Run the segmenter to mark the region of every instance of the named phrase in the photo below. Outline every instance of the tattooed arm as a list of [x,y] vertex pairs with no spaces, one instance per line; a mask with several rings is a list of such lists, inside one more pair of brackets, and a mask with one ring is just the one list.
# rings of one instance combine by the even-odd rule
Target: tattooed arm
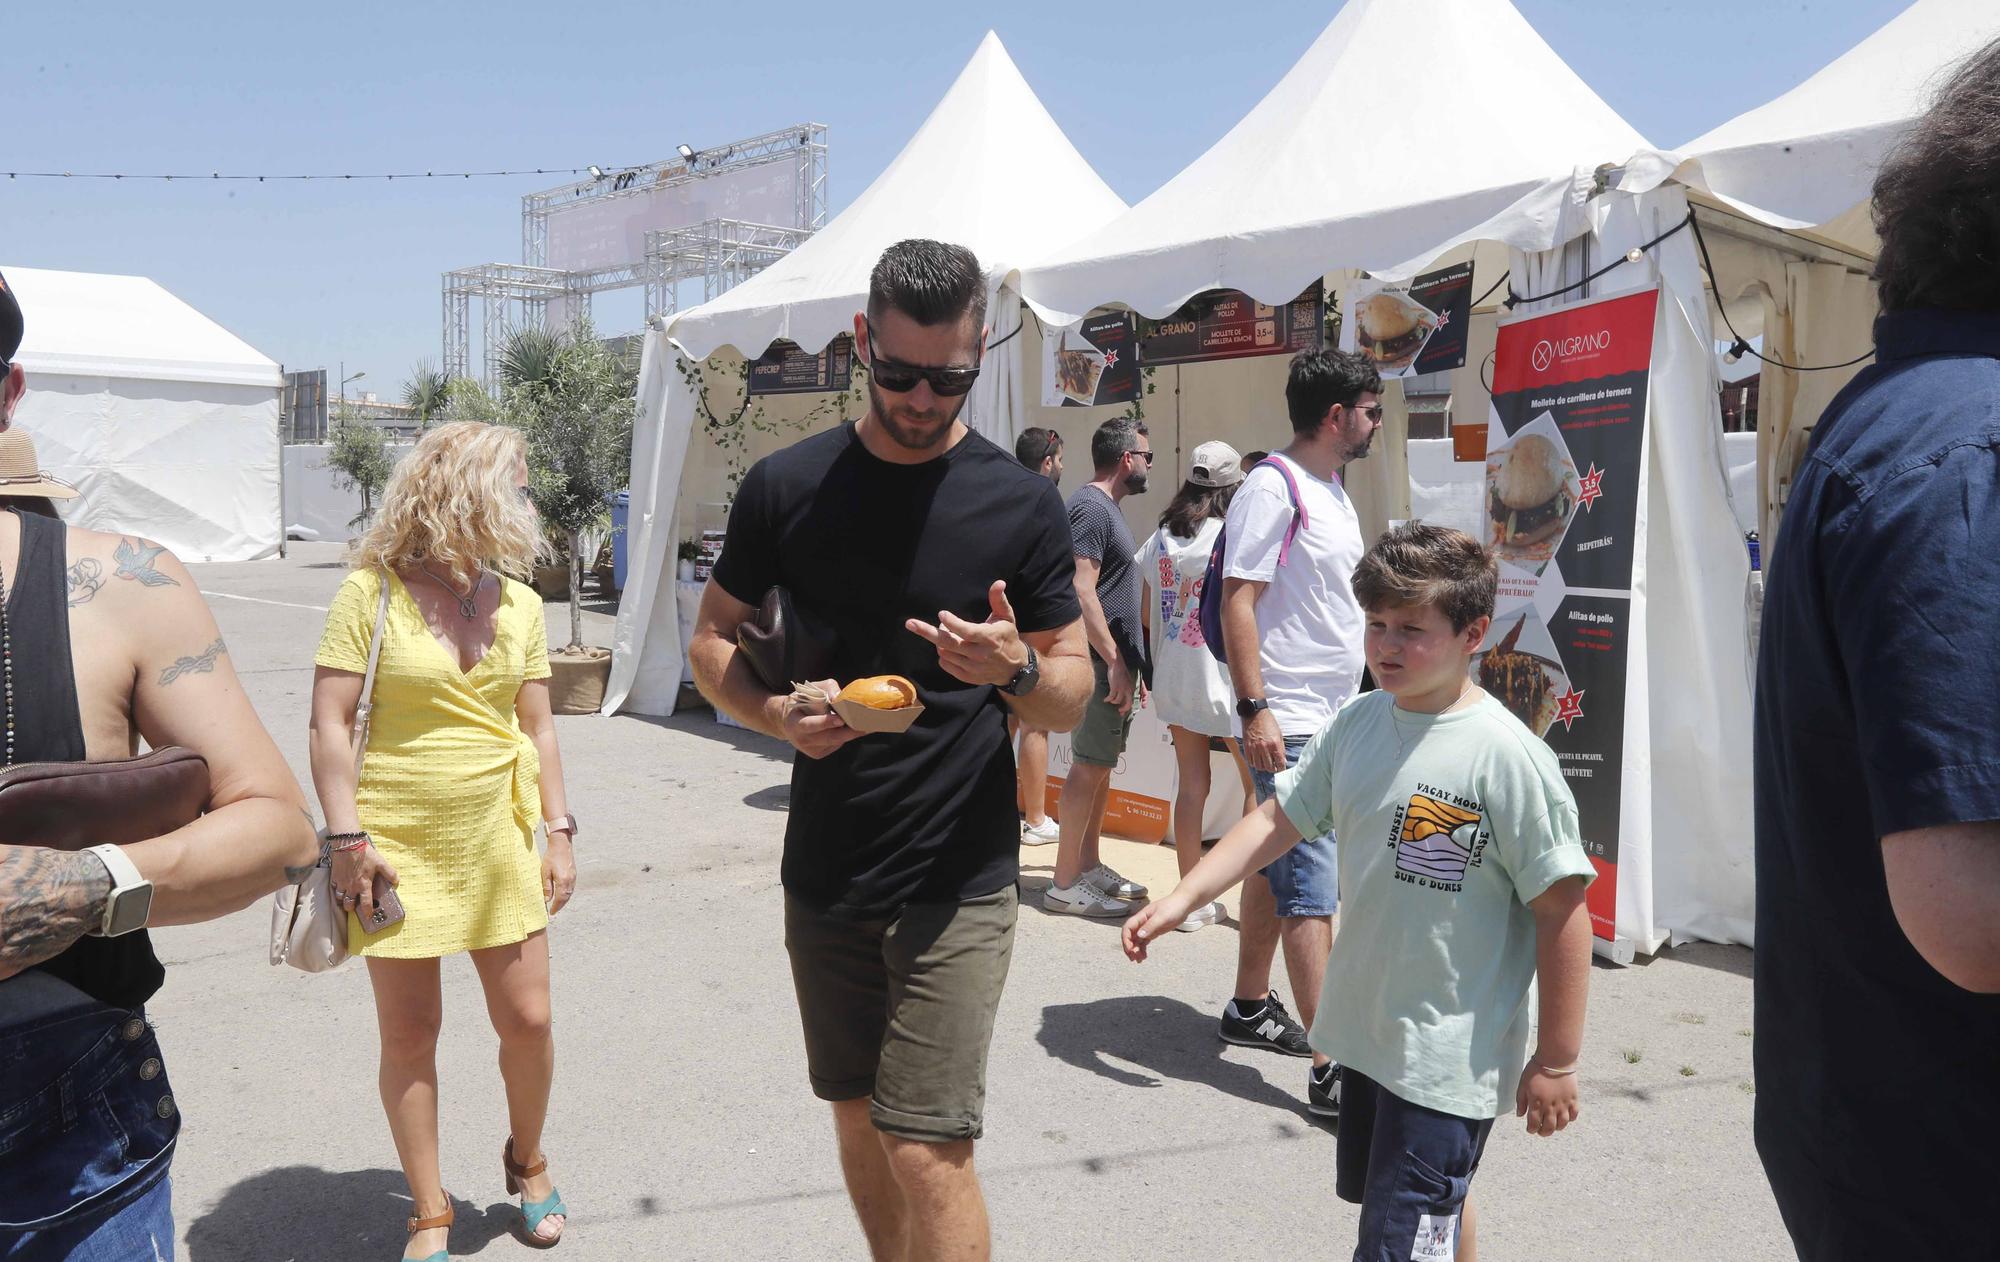
[[0,980],[51,959],[101,922],[111,883],[103,862],[90,853],[70,853],[35,847],[0,845]]
[[[156,888],[150,921],[154,926],[202,921],[235,911],[308,870],[318,855],[317,839],[295,779],[243,693],[227,647],[190,574],[169,552],[144,540],[71,530],[69,586],[75,652],[115,658],[118,671],[90,669],[105,663],[78,660],[78,677],[85,690],[118,688],[130,721],[153,749],[178,744],[202,754],[210,765],[211,793],[204,817],[178,831],[125,847],[126,854]],[[0,917],[15,914],[0,884]],[[87,715],[101,698],[80,697]]]

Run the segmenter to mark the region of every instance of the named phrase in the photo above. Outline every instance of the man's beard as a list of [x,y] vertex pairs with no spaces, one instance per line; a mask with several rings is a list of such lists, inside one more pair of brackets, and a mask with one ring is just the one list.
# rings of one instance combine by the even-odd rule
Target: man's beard
[[1125,489],[1128,494],[1136,495],[1145,493],[1149,483],[1149,472],[1134,472],[1125,479]]
[[918,452],[933,451],[943,444],[965,404],[967,396],[959,397],[949,411],[919,411],[915,409],[893,407],[891,401],[901,397],[884,391],[871,379],[868,386],[873,413],[890,439],[903,448]]
[[1374,435],[1370,436],[1350,446],[1347,456],[1349,462],[1361,459],[1368,456]]

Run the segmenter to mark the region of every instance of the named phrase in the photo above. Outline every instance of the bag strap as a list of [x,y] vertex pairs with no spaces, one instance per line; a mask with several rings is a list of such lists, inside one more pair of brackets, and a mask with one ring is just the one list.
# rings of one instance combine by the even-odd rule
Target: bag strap
[[364,758],[373,708],[372,698],[382,644],[390,593],[391,575],[385,568],[381,573],[380,594],[363,686],[356,708],[353,732],[354,769],[358,785]]
[[1310,523],[1300,490],[1288,460],[1277,453],[1273,453],[1276,459],[1268,457],[1263,463],[1271,465],[1277,469],[1285,484],[1294,509],[1294,517],[1281,546],[1278,562],[1279,567],[1287,565],[1292,544],[1301,530],[1309,527]]

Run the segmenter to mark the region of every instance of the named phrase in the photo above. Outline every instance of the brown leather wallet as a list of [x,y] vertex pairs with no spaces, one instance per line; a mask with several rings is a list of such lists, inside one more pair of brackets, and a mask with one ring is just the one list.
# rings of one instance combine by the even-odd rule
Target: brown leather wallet
[[173,832],[200,817],[211,793],[207,760],[191,749],[171,745],[133,758],[91,762],[30,762],[0,769],[0,843],[76,851],[103,844],[131,844]]
[[833,654],[832,638],[809,624],[810,620],[801,614],[789,589],[776,585],[767,591],[755,616],[738,625],[737,644],[761,682],[774,693],[790,694],[796,682],[818,682],[829,675]]

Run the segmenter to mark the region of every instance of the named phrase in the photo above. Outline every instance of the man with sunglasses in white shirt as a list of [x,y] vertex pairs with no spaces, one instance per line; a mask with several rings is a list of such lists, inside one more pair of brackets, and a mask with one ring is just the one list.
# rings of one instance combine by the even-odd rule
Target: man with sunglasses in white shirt
[[[1339,478],[1346,464],[1366,456],[1383,417],[1378,370],[1357,355],[1318,350],[1294,357],[1285,394],[1294,440],[1253,468],[1232,502],[1226,522],[1222,626],[1228,665],[1235,690],[1242,742],[1260,803],[1273,795],[1275,774],[1294,763],[1304,746],[1358,690],[1363,672],[1364,616],[1350,584],[1365,548],[1358,516]],[[1218,1031],[1225,1041],[1314,1059],[1308,1082],[1308,1107],[1316,1115],[1338,1117],[1337,1067],[1309,1047],[1305,1033],[1315,1020],[1338,901],[1334,839],[1330,833],[1301,843],[1242,886],[1237,979]],[[1290,1016],[1269,982],[1279,940],[1303,1024]]]

